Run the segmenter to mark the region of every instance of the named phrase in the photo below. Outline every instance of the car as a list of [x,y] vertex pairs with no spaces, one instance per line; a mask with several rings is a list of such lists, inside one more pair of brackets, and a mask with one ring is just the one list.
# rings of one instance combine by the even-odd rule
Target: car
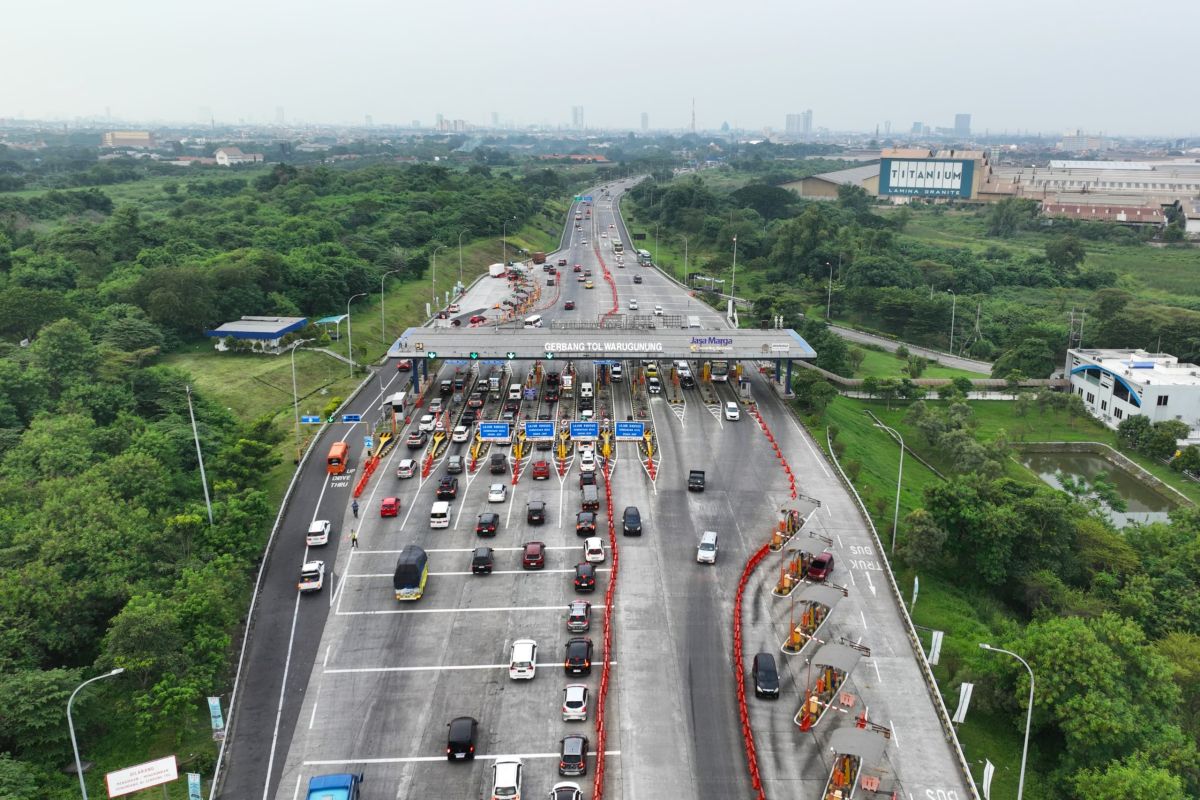
[[546,283],[549,286],[553,286],[555,285],[555,281],[553,277],[548,277]]
[[415,460],[406,458],[400,461],[396,473],[397,479],[408,479],[413,477],[417,468],[417,464]]
[[401,503],[398,497],[386,497],[381,501],[380,510],[380,517],[397,517],[401,507]]
[[460,313],[460,305],[457,303],[450,303],[447,310],[451,313]]
[[299,581],[297,585],[298,589],[301,593],[308,593],[320,591],[323,587],[325,572],[325,565],[323,561],[313,560],[304,563],[301,568]]
[[588,278],[592,277],[592,271],[589,269],[585,269],[583,273],[584,277]]
[[[428,407],[429,413],[435,416],[440,415],[443,410],[443,401],[441,397],[436,397],[431,400]],[[439,391],[443,394],[449,395],[453,393],[453,385],[450,380],[443,381]],[[422,417],[422,422],[424,421],[424,417]]]
[[331,527],[331,523],[327,520],[314,520],[309,527],[306,536],[306,544],[310,546],[315,546],[324,545],[328,543]]
[[589,290],[594,288],[594,284],[591,280],[587,280],[585,283],[584,288]]
[[641,275],[635,275],[633,279],[634,284],[642,284],[643,280]]
[[482,324],[486,322],[486,316],[476,314],[478,315],[472,315],[469,320],[469,324],[475,325]]
[[752,677],[756,697],[764,698],[777,699],[780,693],[780,683],[775,659],[772,653],[764,651],[756,654],[752,662]]
[[582,283],[583,283],[588,280],[581,274],[577,277],[577,282]]
[[657,362],[650,360],[643,360],[642,364],[645,377],[650,378],[659,376],[659,368]]
[[564,662],[564,670],[567,674],[578,675],[589,675],[591,670],[591,661],[593,649],[592,641],[585,637],[573,637],[566,643],[566,656]]
[[551,386],[545,391],[544,400],[548,403],[553,403],[559,401],[559,391],[557,387]]
[[596,578],[595,567],[590,563],[580,563],[575,566],[574,585],[577,592],[591,592],[595,590],[596,586]]
[[[426,414],[419,418],[418,427],[418,431],[425,432],[433,432],[435,425],[435,418],[434,414]],[[446,385],[450,385],[448,381]]]
[[740,411],[737,403],[733,401],[727,401],[724,405],[724,416],[727,421],[738,421],[740,418]]
[[493,778],[492,800],[520,800],[523,766],[523,762],[516,759],[502,759],[496,761],[492,766]]
[[464,424],[469,425],[474,423],[477,419],[478,413],[475,408],[468,408],[461,414],[460,421]]
[[568,632],[581,633],[586,632],[590,629],[591,606],[589,602],[581,600],[576,600],[571,602],[568,608],[568,615],[566,625]]
[[467,405],[468,409],[478,409],[482,407],[486,401],[483,393],[477,391],[470,395],[467,400]]
[[629,506],[624,509],[622,521],[623,533],[626,536],[640,536],[642,533],[642,522],[639,509],[635,506]]
[[827,579],[834,569],[834,557],[832,553],[828,551],[824,551],[814,558],[808,567],[807,578],[812,581],[819,582],[823,582]]
[[563,305],[564,310],[573,310],[577,307],[573,300],[566,300]]
[[522,567],[525,569],[543,569],[545,566],[545,543],[538,540],[524,543],[522,550]]
[[461,474],[464,470],[464,457],[459,454],[453,454],[448,457],[446,470],[448,474]]
[[698,563],[716,564],[718,549],[718,534],[714,531],[704,531],[701,536],[698,546],[696,559]]
[[585,539],[583,546],[585,561],[591,563],[602,563],[606,560],[601,537],[590,537]]
[[411,359],[401,359],[397,361],[397,371],[411,371],[413,367],[413,363]]
[[582,776],[587,774],[587,756],[589,745],[589,741],[587,737],[581,734],[572,734],[563,738],[560,743],[561,747],[559,767],[559,774],[565,776]]
[[581,452],[580,463],[580,467],[581,471],[589,472],[596,470],[596,457],[594,452],[590,451]]
[[[594,415],[594,410],[590,408],[585,408],[580,411],[580,421],[589,421],[593,419]],[[584,402],[591,402],[589,401],[581,401]]]
[[532,479],[539,480],[549,479],[550,475],[550,466],[548,461],[542,459],[532,463]]
[[597,485],[597,480],[595,472],[580,472],[579,485],[582,490],[583,486],[591,485],[593,486]]
[[577,273],[582,272],[583,268],[581,264],[575,264],[573,268],[573,271]]
[[[585,245],[588,244],[588,240],[586,239],[581,239],[581,244]],[[591,214],[587,215],[590,216],[590,215]]]
[[607,238],[607,232],[603,232],[602,230],[601,237],[602,238]]
[[638,307],[638,302],[636,298],[629,299],[628,306],[629,310],[638,310],[639,306]]
[[623,368],[620,363],[616,363],[611,367],[610,374],[611,380],[615,382],[623,381]]
[[507,486],[502,483],[494,483],[489,486],[487,497],[487,502],[492,503],[502,503],[506,501],[507,497]]
[[506,456],[502,453],[494,453],[490,455],[489,464],[489,470],[491,474],[503,474],[507,472],[508,465]]
[[454,718],[447,726],[448,730],[446,753],[447,760],[473,760],[475,755],[475,747],[478,728],[478,721],[468,716]]
[[661,305],[655,304],[653,312],[655,316],[664,316],[664,311]]
[[458,425],[453,430],[451,438],[451,442],[460,443],[468,441],[470,434],[470,428],[465,425]]
[[492,574],[494,563],[494,559],[493,548],[482,546],[474,549],[472,553],[471,570],[473,574]]
[[457,498],[458,486],[458,478],[451,475],[445,475],[440,480],[436,492],[436,498],[440,500],[451,500]]
[[490,512],[486,512],[478,515],[475,530],[476,534],[480,536],[494,536],[498,530],[499,518],[498,514]]
[[615,229],[615,224],[610,223],[608,227],[611,229]]
[[538,500],[532,500],[527,503],[527,522],[531,524],[544,524],[546,519],[546,507],[544,501]]
[[566,258],[560,258],[557,262],[557,266],[566,266],[568,262]]
[[577,536],[586,537],[590,537],[596,535],[596,513],[589,511],[579,511],[577,515],[576,530]]
[[588,714],[588,687],[583,684],[570,684],[564,690],[564,699],[562,707],[562,721],[586,721]]
[[406,439],[406,445],[409,450],[417,450],[423,448],[426,444],[428,440],[428,433],[424,431],[412,431]]
[[648,394],[659,394],[662,390],[662,385],[661,380],[657,377],[649,377],[646,386]]
[[328,798],[340,798],[340,800],[361,800],[361,786],[365,775],[361,773],[342,773],[315,775],[309,779],[305,796],[306,800],[324,800]]

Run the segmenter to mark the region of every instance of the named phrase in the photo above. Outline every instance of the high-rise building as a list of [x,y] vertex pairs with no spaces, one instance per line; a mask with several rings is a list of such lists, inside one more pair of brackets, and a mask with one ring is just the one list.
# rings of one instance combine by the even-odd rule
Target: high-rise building
[[572,128],[578,130],[583,130],[585,126],[584,115],[584,106],[572,106]]
[[285,112],[284,107],[281,105],[276,107],[276,123],[282,126],[285,122]]
[[642,131],[648,131],[649,125],[649,118],[647,112],[641,112],[641,116],[640,121]]
[[445,125],[444,116],[441,112],[436,115],[436,129],[440,131],[445,129]]
[[811,135],[812,131],[812,119],[813,113],[811,109],[808,109],[803,112],[798,114],[790,114],[786,115],[785,124],[785,133],[790,136],[797,137],[807,137]]
[[954,132],[956,136],[963,137],[969,137],[971,129],[971,114],[955,114],[955,119]]
[[807,109],[802,113],[801,128],[801,134],[806,137],[811,136],[813,131],[813,112],[811,109]]
[[911,129],[911,134],[916,135],[921,135],[924,130],[924,126],[923,122],[917,121],[913,121]]

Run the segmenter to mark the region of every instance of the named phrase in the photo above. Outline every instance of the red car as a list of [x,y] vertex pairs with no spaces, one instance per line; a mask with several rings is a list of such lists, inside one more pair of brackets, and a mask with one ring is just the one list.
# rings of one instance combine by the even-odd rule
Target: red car
[[834,557],[832,553],[825,551],[813,559],[808,568],[807,575],[808,579],[813,581],[820,582],[825,581],[832,572],[834,567]]
[[388,497],[383,499],[380,508],[380,517],[397,517],[401,506],[400,501],[397,497]]
[[397,371],[411,371],[413,367],[412,359],[400,359],[397,363]]
[[581,264],[575,264],[573,270],[575,272],[581,272],[583,268]]
[[525,543],[523,547],[522,563],[523,569],[541,569],[545,567],[545,544],[539,540]]
[[532,476],[534,480],[548,479],[550,476],[550,468],[549,463],[545,460],[540,460],[533,463],[532,468]]
[[564,310],[574,310],[576,306],[574,300],[568,300],[564,302]]
[[470,317],[469,321],[472,325],[485,323],[487,318],[483,315],[474,315]]

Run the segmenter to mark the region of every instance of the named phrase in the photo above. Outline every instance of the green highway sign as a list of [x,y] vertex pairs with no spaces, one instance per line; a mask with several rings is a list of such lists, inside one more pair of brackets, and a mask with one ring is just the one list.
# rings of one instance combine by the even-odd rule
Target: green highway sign
[[470,352],[468,357],[472,360],[477,360],[479,357],[479,353],[477,352]]
[[555,357],[555,353],[552,351],[546,351],[545,354],[545,358],[548,360],[552,359]]
[[432,351],[426,353],[426,358],[429,360],[433,360],[437,358],[437,353]]

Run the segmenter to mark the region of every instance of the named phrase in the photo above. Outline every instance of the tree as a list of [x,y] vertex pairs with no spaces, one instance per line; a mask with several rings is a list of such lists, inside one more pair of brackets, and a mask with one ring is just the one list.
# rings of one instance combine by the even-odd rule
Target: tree
[[988,213],[987,220],[987,232],[989,236],[1008,238],[1012,236],[1036,214],[1038,207],[1038,202],[1020,198],[1005,198],[992,206]]
[[855,347],[849,347],[847,355],[847,359],[850,364],[852,372],[857,372],[865,359],[865,353],[862,349]]
[[1144,754],[1138,754],[1119,762],[1114,761],[1098,769],[1086,769],[1076,773],[1072,780],[1075,796],[1095,800],[1183,800],[1189,796],[1180,777],[1160,767],[1151,766]]
[[926,567],[941,561],[942,549],[947,536],[926,509],[916,509],[905,515],[900,530],[904,533],[898,546],[901,558],[909,565]]
[[859,217],[870,212],[871,197],[862,186],[851,184],[840,184],[838,188],[838,205],[853,212]]
[[910,355],[907,360],[906,371],[910,378],[915,379],[920,378],[928,366],[928,360],[921,356],[915,355]]
[[0,753],[0,798],[11,798],[15,800],[19,798],[31,798],[37,796],[38,788],[46,785],[48,778],[34,770],[33,766],[26,762],[16,760],[6,753]]
[[1010,372],[1016,370],[1025,375],[1036,377],[1049,376],[1058,364],[1058,360],[1055,350],[1045,339],[1028,337],[1012,348],[1004,352],[993,364],[992,377],[1006,378]]
[[20,756],[37,757],[43,749],[61,753],[67,742],[67,732],[63,723],[63,711],[70,694],[81,679],[79,670],[55,669],[50,670],[21,669],[0,673],[0,752],[7,751]]
[[1049,262],[1063,273],[1073,275],[1078,272],[1078,268],[1086,256],[1086,251],[1081,241],[1073,235],[1066,235],[1052,240],[1045,245],[1045,253]]

